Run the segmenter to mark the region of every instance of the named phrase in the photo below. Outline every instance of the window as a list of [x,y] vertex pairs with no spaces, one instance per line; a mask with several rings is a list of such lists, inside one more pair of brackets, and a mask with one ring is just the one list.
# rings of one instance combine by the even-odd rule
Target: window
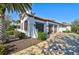
[[39,31],[37,32],[44,32],[44,24],[42,23],[36,22],[36,26],[35,24],[37,30]]
[[27,31],[28,27],[28,21],[25,21],[24,24],[24,30]]

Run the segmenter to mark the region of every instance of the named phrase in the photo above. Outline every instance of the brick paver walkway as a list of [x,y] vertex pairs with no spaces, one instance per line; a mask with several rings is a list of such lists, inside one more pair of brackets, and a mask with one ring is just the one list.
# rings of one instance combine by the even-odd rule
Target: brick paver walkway
[[35,39],[21,39],[23,40],[19,40],[8,43],[5,44],[10,46],[8,46],[8,47],[10,51],[9,50],[9,54],[19,51],[31,46],[36,44],[42,41]]

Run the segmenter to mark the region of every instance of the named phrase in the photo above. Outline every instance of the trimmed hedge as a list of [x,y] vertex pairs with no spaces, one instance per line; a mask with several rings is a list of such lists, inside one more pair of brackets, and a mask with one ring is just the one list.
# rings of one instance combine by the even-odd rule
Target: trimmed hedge
[[38,39],[41,40],[46,40],[46,35],[47,37],[46,33],[42,32],[38,32]]

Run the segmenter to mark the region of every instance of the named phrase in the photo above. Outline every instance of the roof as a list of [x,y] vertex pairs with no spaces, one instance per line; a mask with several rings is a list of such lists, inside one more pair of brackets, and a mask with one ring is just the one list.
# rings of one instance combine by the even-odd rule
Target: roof
[[22,20],[25,16],[26,15],[31,16],[29,17],[34,17],[35,19],[40,20],[46,22],[51,22],[59,24],[63,26],[69,26],[55,21],[53,20],[43,18],[36,16],[26,13],[24,13],[23,17],[21,18]]

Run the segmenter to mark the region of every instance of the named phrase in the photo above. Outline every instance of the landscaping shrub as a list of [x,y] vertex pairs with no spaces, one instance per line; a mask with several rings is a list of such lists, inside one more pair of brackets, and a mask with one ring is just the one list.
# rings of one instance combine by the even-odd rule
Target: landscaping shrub
[[0,55],[3,55],[7,53],[6,50],[6,46],[5,46],[2,44],[0,44]]
[[70,33],[72,31],[67,30],[62,32],[66,33]]
[[20,38],[18,39],[22,39],[25,38],[25,34],[21,32],[17,31],[15,31],[15,37]]
[[3,35],[4,33],[4,37],[2,41],[1,39],[2,42],[0,43],[4,43],[9,42],[9,34],[7,34],[7,31],[4,31]]
[[16,27],[17,26],[12,25],[8,26],[8,28],[6,30],[7,35],[14,35],[14,31]]
[[11,31],[6,31],[7,35],[14,35],[14,30],[9,30]]
[[11,26],[13,25],[9,26],[8,27],[6,30],[7,31],[14,30],[15,28],[15,26]]
[[77,25],[74,26],[74,24],[71,28],[71,31],[75,33],[78,33],[79,35],[79,26]]
[[42,32],[38,32],[38,39],[41,40],[46,40],[46,35],[47,37],[46,33]]
[[9,42],[12,37],[10,36],[14,35],[14,30],[9,30],[11,31],[5,31],[5,42],[3,43]]
[[16,26],[12,25],[9,25],[6,30],[5,33],[7,39],[10,39],[10,36],[14,35],[14,33]]

